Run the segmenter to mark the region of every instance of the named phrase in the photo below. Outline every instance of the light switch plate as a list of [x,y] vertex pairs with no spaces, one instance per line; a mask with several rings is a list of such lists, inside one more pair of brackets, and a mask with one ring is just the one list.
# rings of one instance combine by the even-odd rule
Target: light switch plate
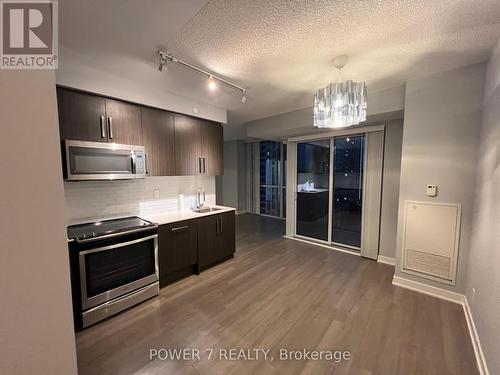
[[426,195],[430,197],[434,197],[437,196],[437,185],[427,185],[426,188]]
[[159,199],[160,197],[160,190],[158,189],[154,189],[153,191],[153,195],[155,199]]

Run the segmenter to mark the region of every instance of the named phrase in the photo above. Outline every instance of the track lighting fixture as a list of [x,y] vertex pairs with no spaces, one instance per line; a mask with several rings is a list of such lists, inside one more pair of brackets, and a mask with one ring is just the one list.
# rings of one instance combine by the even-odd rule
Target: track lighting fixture
[[219,82],[238,90],[242,93],[241,102],[244,103],[247,101],[246,92],[247,94],[247,89],[225,79],[221,77],[215,75],[205,70],[180,59],[174,56],[163,51],[159,50],[158,52],[159,64],[158,68],[160,72],[167,69],[167,63],[169,62],[176,63],[192,70],[207,77],[208,79],[208,88],[213,92],[217,87],[217,82]]

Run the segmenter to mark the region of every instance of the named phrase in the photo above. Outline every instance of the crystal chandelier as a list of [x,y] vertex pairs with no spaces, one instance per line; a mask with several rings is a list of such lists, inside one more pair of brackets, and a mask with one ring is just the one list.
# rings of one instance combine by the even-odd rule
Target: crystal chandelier
[[336,128],[345,127],[358,124],[366,120],[367,98],[367,91],[365,82],[356,82],[349,80],[341,83],[341,71],[347,61],[347,56],[343,55],[334,59],[334,65],[339,71],[339,78],[338,83],[332,83],[324,88],[317,90],[314,96],[314,126],[320,128]]

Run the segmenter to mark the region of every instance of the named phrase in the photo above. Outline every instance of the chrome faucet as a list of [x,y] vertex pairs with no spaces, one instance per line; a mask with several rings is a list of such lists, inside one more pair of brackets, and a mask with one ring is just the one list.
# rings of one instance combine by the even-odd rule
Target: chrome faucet
[[198,209],[204,206],[206,198],[205,192],[202,187],[198,188],[196,196],[196,208]]

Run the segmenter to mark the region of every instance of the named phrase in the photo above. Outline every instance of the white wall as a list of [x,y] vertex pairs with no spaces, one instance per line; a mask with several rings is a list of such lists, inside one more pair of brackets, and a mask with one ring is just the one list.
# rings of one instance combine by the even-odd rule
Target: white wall
[[222,197],[221,204],[231,207],[237,208],[238,202],[238,191],[237,187],[238,177],[237,142],[237,141],[231,141],[227,142],[224,142],[224,172],[222,177],[221,175],[222,183]]
[[397,228],[401,164],[401,157],[403,126],[403,120],[386,122],[385,133],[384,160],[383,169],[382,195],[381,206],[380,235],[380,239],[379,254],[386,257],[395,258],[396,253]]
[[481,128],[473,220],[471,246],[467,270],[466,295],[472,311],[482,346],[489,368],[490,374],[500,374],[500,274],[499,270],[500,262],[500,40],[490,59],[487,70],[483,104],[483,114]]
[[[146,179],[105,181],[66,181],[64,185],[66,206],[66,217],[68,224],[105,218],[128,215],[142,215],[158,213],[168,211],[175,211],[179,209],[179,194],[184,194],[184,209],[190,209],[195,203],[197,189],[202,188],[206,193],[206,201],[208,205],[215,204],[215,176],[171,176],[169,177],[146,177]],[[154,189],[158,189],[160,194],[159,198],[154,198]]]
[[[245,125],[247,137],[262,139],[283,139],[288,137],[322,133],[330,131],[327,129],[317,129],[313,127],[313,107],[306,108],[260,119],[249,122]],[[368,95],[367,122],[361,124],[361,126],[393,120],[400,119],[404,108],[404,102],[405,90],[404,86],[401,86],[381,91],[375,92],[368,91]],[[311,95],[311,104],[312,102],[312,93]]]
[[[155,107],[223,123],[227,123],[227,111],[223,109],[198,101],[177,95],[169,91],[161,79],[141,76],[136,77],[133,71],[127,76],[119,76],[112,73],[108,67],[95,65],[94,61],[87,56],[82,56],[61,46],[60,51],[61,59],[57,73],[57,84],[101,94]],[[196,108],[198,112],[194,112],[192,108]]]
[[[474,184],[476,172],[485,67],[482,63],[406,82],[405,111],[402,152],[398,233],[398,243],[396,275],[443,288],[463,292],[465,284],[466,267],[470,245],[472,214],[474,197]],[[414,200],[457,203],[462,204],[462,218],[456,286],[448,286],[405,274],[400,270],[402,236],[403,200]],[[438,188],[438,197],[432,198],[425,196],[426,184],[436,184]]]
[[237,212],[242,212],[246,210],[246,158],[245,143],[241,141],[226,141],[224,144],[224,174],[217,177],[218,182],[217,201],[223,205],[236,208]]
[[0,374],[77,374],[71,299],[68,252],[64,214],[64,198],[59,145],[59,139],[54,71],[13,71],[0,70],[0,121],[2,133],[0,152],[0,172],[2,176],[0,187],[0,287]]

